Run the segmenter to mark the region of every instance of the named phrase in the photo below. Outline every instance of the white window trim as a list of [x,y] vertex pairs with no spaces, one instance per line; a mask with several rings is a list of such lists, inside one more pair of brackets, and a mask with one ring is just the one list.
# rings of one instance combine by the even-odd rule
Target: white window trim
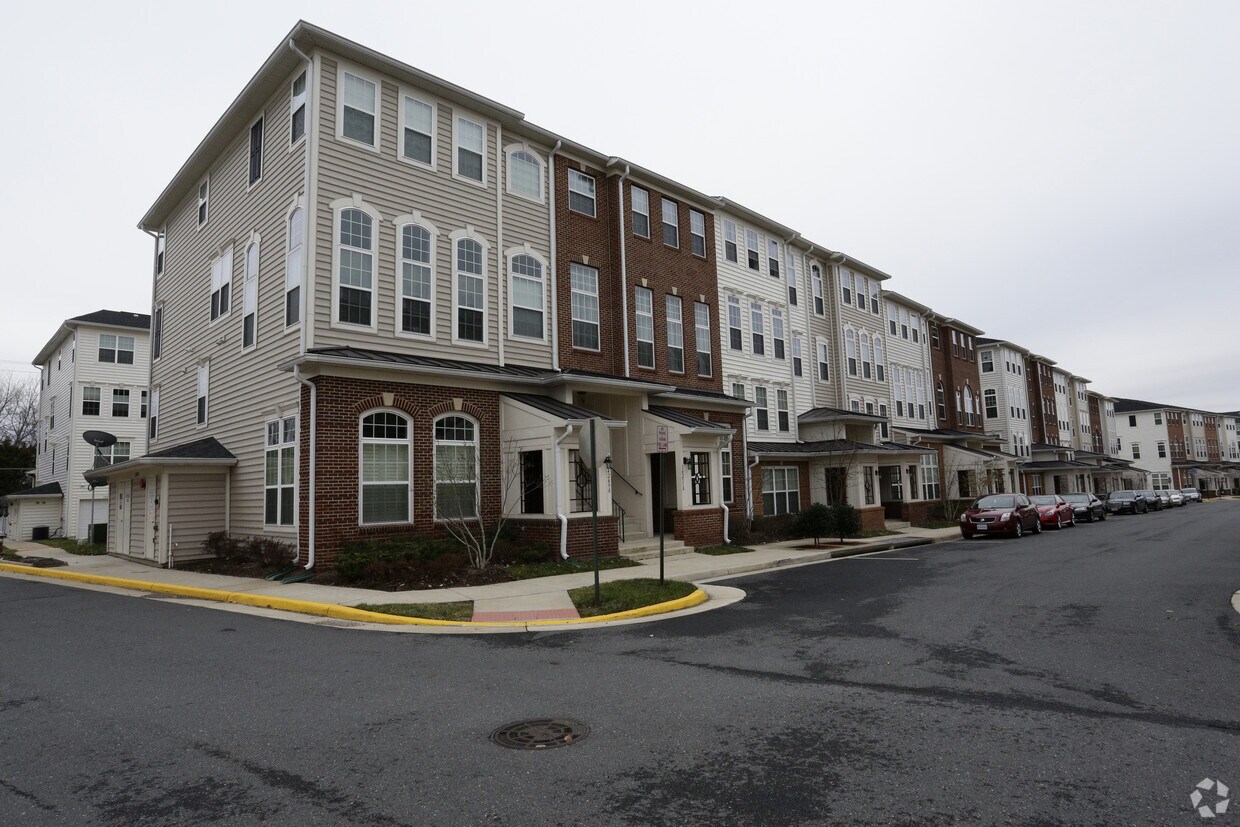
[[[288,148],[290,152],[304,142],[311,127],[308,117],[304,121],[302,134],[296,139],[292,139],[292,118],[298,108],[298,99],[301,98],[301,105],[305,110],[307,117],[310,112],[308,96],[310,84],[310,70],[302,66],[293,73],[288,82],[289,98],[289,118],[287,134],[289,140]],[[304,74],[306,78],[306,85],[304,90],[299,96],[293,92],[297,79]]]
[[[487,189],[489,185],[488,167],[489,155],[490,123],[483,118],[463,109],[458,109],[453,112],[452,131],[452,177],[458,180],[483,189]],[[459,174],[459,135],[458,124],[462,119],[481,126],[483,137],[481,172],[483,177],[481,181]]]
[[[472,225],[468,225],[463,229],[456,230],[449,235],[451,250],[451,293],[452,297],[451,312],[451,339],[453,343],[461,346],[475,348],[487,348],[489,340],[490,310],[489,305],[490,293],[488,289],[489,279],[490,246],[486,239],[479,234]],[[481,342],[458,338],[458,327],[458,241],[468,239],[476,242],[482,247],[483,261],[482,283],[483,337]]]
[[[412,92],[409,88],[402,86],[399,89],[396,156],[399,161],[421,169],[429,170],[433,172],[437,170],[439,142],[438,130],[439,122],[439,110],[436,103]],[[428,163],[406,156],[404,152],[404,134],[407,110],[406,101],[408,97],[431,108],[431,159]]]
[[[634,316],[635,320],[634,333],[635,342],[640,343],[647,340],[641,339],[640,328],[637,324],[637,319],[648,316],[650,327],[650,336],[648,342],[651,353],[651,365],[642,365],[640,361],[640,350],[637,354],[637,367],[642,370],[656,370],[658,362],[657,357],[657,349],[655,333],[655,319],[653,299],[654,293],[650,288],[637,285],[634,289]],[[638,291],[644,291],[649,298],[650,312],[645,314],[641,312],[637,301]]]
[[[599,268],[579,262],[569,262],[570,271],[569,292],[570,323],[568,330],[568,340],[571,348],[588,352],[601,352],[602,348],[601,301],[601,279],[599,275]],[[572,314],[572,293],[573,293],[571,272],[573,264],[591,269],[596,273],[595,288],[596,310],[599,318],[594,323],[598,331],[599,347],[593,348],[577,345],[573,338],[573,332],[572,325],[575,320]]]
[[[307,215],[302,196],[298,195],[293,200],[284,217],[285,255],[285,274],[280,313],[283,320],[283,329],[285,333],[300,329],[305,309],[305,296],[306,256],[308,252],[307,235]],[[295,279],[290,286],[290,258],[293,251],[291,230],[292,216],[299,208],[302,213],[302,235],[301,248],[302,262],[295,275]],[[288,325],[286,309],[288,294],[294,286],[299,289],[298,310],[298,321]]]
[[[694,301],[695,357],[699,355],[706,355],[711,367],[710,372],[706,373],[697,372],[698,377],[713,377],[714,369],[712,338],[710,325],[711,313],[709,303]],[[698,322],[698,308],[705,308],[705,335],[702,335],[702,326]],[[699,360],[695,359],[695,368],[698,367]]]
[[[357,452],[357,526],[408,525],[414,522],[414,417],[399,408],[380,407],[367,410],[361,413],[357,420],[356,430],[358,447]],[[363,494],[364,490],[363,471],[364,454],[363,447],[366,442],[362,435],[363,421],[369,416],[376,413],[393,413],[404,419],[407,424],[407,435],[404,441],[408,448],[407,491],[407,519],[402,521],[375,522],[371,523],[364,522]],[[398,444],[401,440],[375,438],[371,438],[371,443],[382,444]]]
[[208,319],[208,328],[215,325],[230,317],[236,299],[233,281],[234,257],[234,245],[231,244],[220,250],[218,255],[211,260],[211,281],[209,285],[208,302],[208,316],[211,308],[211,297],[215,294],[214,271],[217,262],[222,262],[227,265],[221,271],[220,291],[226,283],[228,287],[228,307],[226,311],[220,312],[218,316]]
[[[460,411],[449,411],[433,418],[431,425],[431,431],[432,489],[431,496],[435,522],[444,522],[445,518],[441,517],[438,511],[438,486],[439,482],[437,448],[439,443],[435,435],[437,422],[447,417],[459,417],[472,423],[474,428],[474,463],[475,511],[480,518],[482,510],[482,481],[480,469],[480,456],[482,451],[481,440],[481,425],[475,418]],[[461,444],[456,441],[451,441],[450,444]]]
[[[195,429],[207,428],[210,423],[210,361],[204,361],[197,366],[197,374],[195,400]],[[205,400],[202,422],[198,421],[197,414],[198,402],[199,398]]]
[[[360,195],[355,194],[349,197],[335,200],[330,205],[332,220],[331,242],[332,256],[331,295],[331,309],[330,328],[346,330],[369,330],[377,333],[378,307],[378,245],[381,216],[378,210],[365,202]],[[369,326],[339,321],[339,293],[341,285],[339,279],[340,257],[340,216],[345,209],[357,209],[368,214],[372,220],[372,246],[370,251],[372,266],[371,291],[371,318]],[[308,221],[305,235],[309,236]],[[304,295],[305,285],[302,284],[304,308]]]
[[[508,274],[507,289],[508,302],[507,321],[508,339],[520,341],[547,341],[547,332],[549,296],[549,276],[547,260],[533,249],[527,242],[519,246],[509,248],[505,253],[506,270]],[[527,256],[539,262],[542,273],[542,304],[540,309],[542,314],[542,331],[540,336],[535,337],[514,333],[514,313],[515,305],[513,299],[515,295],[513,284],[516,277],[512,270],[513,259],[518,256]],[[521,278],[530,279],[522,274]]]
[[[641,215],[645,217],[646,221],[646,234],[638,233],[634,227],[633,232],[636,236],[647,239],[651,239],[650,200],[649,189],[630,184],[630,210],[633,215]],[[645,195],[646,203],[644,212],[637,210],[635,202],[635,194],[639,191]],[[635,224],[631,219],[631,223],[635,228]]]
[[[265,177],[266,169],[266,157],[265,152],[268,141],[269,131],[269,122],[266,116],[266,109],[249,122],[246,132],[246,154],[245,175],[247,183],[246,192],[248,193],[260,185]],[[259,153],[260,160],[259,177],[252,182],[249,181],[250,167],[250,138],[252,129],[259,121],[263,122],[261,141]]]
[[[528,144],[523,142],[511,144],[504,148],[505,172],[505,188],[507,193],[531,202],[541,204],[546,204],[546,188],[547,166],[541,153]],[[534,158],[538,165],[538,196],[534,197],[517,191],[512,188],[511,179],[512,155],[517,152],[525,152]]]
[[[665,197],[661,197],[660,203],[661,207],[661,222],[660,226],[661,234],[661,240],[665,246],[680,250],[679,203]],[[675,229],[675,244],[670,244],[667,242],[664,227],[668,225],[667,216],[667,208],[669,204],[672,209],[675,217],[675,221],[672,225]]]
[[[337,65],[336,99],[336,138],[346,145],[363,148],[379,154],[381,145],[382,95],[382,85],[379,77],[356,66],[342,61]],[[345,106],[344,77],[347,73],[371,83],[375,86],[374,99],[374,131],[375,143],[371,145],[344,135],[344,112]],[[313,127],[307,122],[307,132]]]
[[[706,215],[701,211],[689,207],[690,244],[689,249],[690,254],[703,259],[708,258],[708,252],[706,230]],[[699,254],[693,250],[693,238],[700,238],[702,242],[702,253]],[[693,225],[695,216],[701,219],[701,234],[693,232]]]
[[[197,230],[200,230],[209,223],[211,215],[210,205],[211,189],[211,175],[207,174],[203,179],[198,182],[198,187],[196,191],[196,211],[195,215],[197,223]],[[206,188],[206,195],[202,195],[204,184]],[[201,213],[201,220],[198,219]],[[205,211],[202,209],[205,205]]]
[[[665,346],[667,350],[668,374],[685,374],[687,369],[687,360],[685,343],[684,300],[682,296],[671,294],[665,294]],[[677,370],[672,369],[672,354],[671,333],[673,321],[670,309],[674,303],[678,309],[678,317],[674,322],[680,326],[680,344],[678,348],[680,352],[681,369]]]
[[[272,420],[265,420],[263,426],[264,449],[263,454],[264,465],[263,494],[263,523],[265,532],[295,532],[299,526],[299,509],[300,464],[299,460],[301,429],[300,417],[295,413],[289,416],[282,416]],[[292,524],[266,523],[266,494],[269,489],[274,487],[277,491],[277,498],[279,502],[280,490],[287,486],[279,482],[274,486],[266,485],[266,454],[274,450],[277,454],[277,465],[279,461],[279,455],[286,446],[291,446],[293,453],[293,479],[291,486],[293,491]],[[290,443],[283,442],[283,424],[286,419],[293,419],[296,423],[294,440]],[[266,445],[267,429],[274,422],[279,430],[280,440],[275,446]]]
[[[261,275],[262,247],[260,234],[256,232],[251,232],[250,236],[243,248],[242,323],[241,348],[244,353],[257,349],[259,338],[258,332],[259,318],[259,283]],[[253,291],[253,310],[254,320],[253,341],[249,346],[245,346],[244,333],[245,319],[247,315],[251,286]],[[249,268],[249,251],[252,246],[255,251],[255,267],[252,280]]]
[[[565,204],[567,209],[571,212],[591,218],[598,219],[598,182],[597,177],[581,170],[569,167],[566,172],[567,195]],[[590,197],[593,205],[593,212],[587,213],[572,207],[572,197],[574,193],[581,197],[586,197],[584,193],[573,191],[573,185],[574,174],[588,179],[594,184],[593,193]]]
[[[409,213],[402,214],[393,219],[396,234],[393,255],[395,280],[394,287],[395,297],[393,327],[394,335],[400,338],[423,340],[433,340],[437,332],[437,286],[438,242],[439,232],[435,225],[423,217],[419,211],[414,210]],[[421,226],[431,235],[431,257],[429,265],[431,273],[431,299],[430,330],[429,334],[420,334],[402,330],[403,304],[404,295],[402,287],[403,267],[403,227],[413,224]]]

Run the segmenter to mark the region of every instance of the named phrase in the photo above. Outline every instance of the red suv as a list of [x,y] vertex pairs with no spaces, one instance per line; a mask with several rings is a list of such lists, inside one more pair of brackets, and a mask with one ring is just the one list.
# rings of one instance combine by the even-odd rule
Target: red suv
[[992,534],[1010,534],[1018,538],[1026,531],[1041,533],[1042,523],[1037,510],[1025,494],[992,494],[979,497],[960,517],[960,527],[962,535],[965,539]]

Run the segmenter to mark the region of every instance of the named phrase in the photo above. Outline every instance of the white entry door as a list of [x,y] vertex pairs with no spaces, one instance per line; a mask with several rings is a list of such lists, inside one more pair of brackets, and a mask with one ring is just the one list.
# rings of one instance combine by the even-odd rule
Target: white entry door
[[158,559],[160,532],[159,507],[160,503],[159,492],[161,478],[158,474],[146,479],[146,508],[145,513],[146,525],[144,551],[144,556],[153,560]]
[[117,553],[124,554],[130,554],[130,526],[131,492],[132,482],[128,480],[116,483],[117,519],[117,528],[114,546]]

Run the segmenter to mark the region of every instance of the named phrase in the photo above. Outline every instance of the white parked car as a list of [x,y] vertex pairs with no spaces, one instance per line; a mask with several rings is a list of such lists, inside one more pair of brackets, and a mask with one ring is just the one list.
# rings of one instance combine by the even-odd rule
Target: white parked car
[[1182,488],[1180,490],[1186,502],[1194,502],[1198,503],[1202,502],[1202,496],[1198,489],[1194,488]]
[[1183,507],[1186,503],[1185,496],[1178,490],[1174,489],[1170,489],[1164,493],[1168,493],[1170,500],[1170,505],[1174,507]]

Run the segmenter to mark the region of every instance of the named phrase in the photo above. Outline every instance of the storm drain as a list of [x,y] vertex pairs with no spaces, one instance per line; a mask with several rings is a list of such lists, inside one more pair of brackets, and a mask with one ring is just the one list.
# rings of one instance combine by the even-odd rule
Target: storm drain
[[555,748],[569,745],[577,742],[588,736],[590,732],[589,727],[579,721],[558,718],[519,721],[507,724],[498,728],[490,734],[490,740],[500,746],[511,749],[536,750]]

